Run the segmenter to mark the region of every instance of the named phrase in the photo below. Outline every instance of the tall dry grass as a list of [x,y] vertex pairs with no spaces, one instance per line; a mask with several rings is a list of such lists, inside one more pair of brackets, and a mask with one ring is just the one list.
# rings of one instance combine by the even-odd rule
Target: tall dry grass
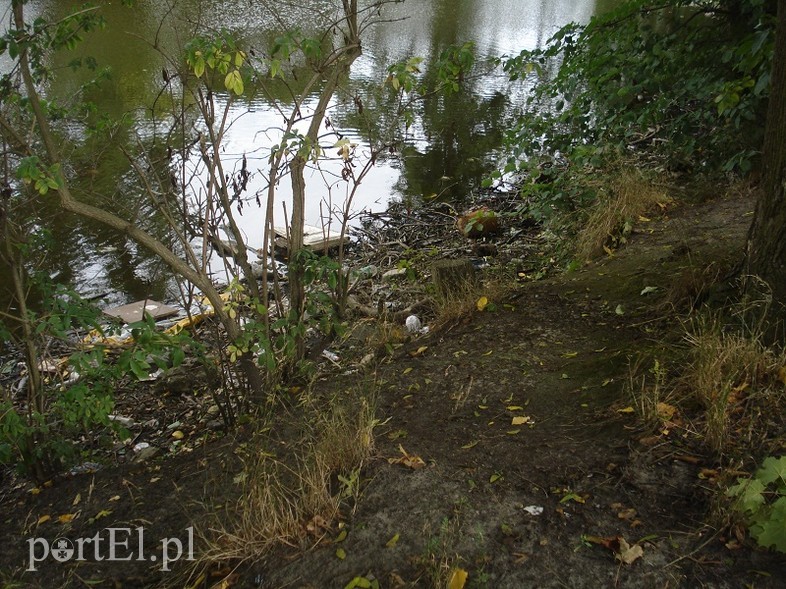
[[659,205],[664,205],[673,201],[663,189],[633,167],[623,167],[620,171],[611,173],[604,179],[591,181],[599,197],[591,207],[588,216],[576,234],[576,254],[580,260],[589,260],[604,254],[604,247],[616,247],[624,242],[641,216],[645,216]]

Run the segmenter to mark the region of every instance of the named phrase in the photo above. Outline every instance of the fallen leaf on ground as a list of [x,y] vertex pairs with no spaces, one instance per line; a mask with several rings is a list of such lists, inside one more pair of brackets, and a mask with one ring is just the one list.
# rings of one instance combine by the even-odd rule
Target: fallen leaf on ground
[[388,461],[391,464],[400,464],[413,469],[418,469],[425,466],[425,461],[417,455],[410,454],[404,449],[402,445],[398,445],[402,456],[398,458],[389,458]]
[[448,586],[448,589],[463,589],[465,585],[466,581],[468,577],[468,573],[464,569],[458,568],[453,570],[450,579]]
[[468,443],[460,447],[463,449],[470,449],[477,445],[479,442],[479,440],[475,440],[473,441]]
[[631,564],[643,556],[643,549],[639,544],[629,545],[623,537],[619,537],[619,550],[615,556],[617,559],[626,564]]
[[345,550],[341,548],[337,548],[335,553],[337,558],[340,560],[344,560],[346,558],[346,554]]
[[44,515],[38,518],[37,525],[40,525],[50,520],[52,516],[48,515]]
[[628,414],[636,412],[635,411],[635,409],[631,406],[629,406],[624,408],[620,409],[617,410],[618,413]]
[[675,414],[677,410],[674,406],[663,402],[658,402],[656,407],[657,412],[660,419],[665,421],[667,420],[671,420]]
[[525,424],[531,421],[529,416],[517,416],[512,418],[511,423],[512,426],[516,426]]
[[380,586],[376,580],[372,581],[365,577],[357,576],[344,587],[344,589],[373,589],[371,588]]
[[387,549],[388,548],[394,548],[396,545],[400,537],[400,533],[396,533],[386,544]]
[[65,514],[58,516],[58,519],[59,523],[69,523],[75,519],[77,515],[78,514]]
[[428,350],[428,346],[422,346],[415,350],[408,353],[412,357],[417,357],[421,355],[427,351]]
[[478,299],[478,300],[476,304],[478,311],[482,311],[487,307],[488,303],[489,302],[487,297],[483,296]]

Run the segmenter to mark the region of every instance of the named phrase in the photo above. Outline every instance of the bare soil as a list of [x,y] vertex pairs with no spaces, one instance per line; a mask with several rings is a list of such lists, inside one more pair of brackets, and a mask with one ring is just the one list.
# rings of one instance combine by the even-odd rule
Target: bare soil
[[[342,369],[328,372],[314,385],[314,395],[373,392],[377,401],[376,456],[362,471],[362,491],[357,505],[347,502],[341,518],[347,537],[336,544],[337,524],[314,546],[282,547],[254,563],[217,572],[200,586],[342,588],[359,576],[377,580],[380,587],[436,587],[458,568],[468,571],[467,588],[567,587],[571,588],[784,587],[784,558],[736,542],[709,516],[717,482],[703,473],[719,466],[686,432],[645,429],[629,411],[629,373],[638,360],[672,362],[685,353],[677,315],[705,296],[689,276],[729,267],[741,256],[753,202],[748,198],[726,197],[703,204],[687,205],[639,226],[626,249],[573,273],[523,285],[506,298],[452,326],[412,340],[373,367],[348,374]],[[93,473],[65,477],[33,494],[32,484],[7,476],[1,494],[0,587],[125,587],[185,586],[186,560],[175,562],[173,572],[161,572],[161,538],[186,539],[189,526],[205,531],[207,510],[236,501],[238,487],[231,480],[241,466],[234,452],[252,430],[246,425],[228,437],[206,432],[204,425],[184,430],[191,443],[143,463],[107,466]],[[29,572],[28,538],[85,538],[109,527],[144,529],[145,555],[157,554],[157,562],[97,562],[89,553],[83,562],[46,560]],[[161,422],[198,420],[200,413],[184,395],[149,391],[149,396],[120,404],[124,411],[167,411]],[[629,565],[619,559],[621,539],[642,551]],[[402,451],[425,461],[419,469],[401,463]],[[658,289],[642,296],[646,287]]]

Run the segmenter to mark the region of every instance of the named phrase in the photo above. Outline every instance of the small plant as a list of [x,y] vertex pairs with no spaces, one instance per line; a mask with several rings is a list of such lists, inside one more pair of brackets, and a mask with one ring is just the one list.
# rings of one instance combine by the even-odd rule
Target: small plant
[[668,417],[666,414],[671,406],[664,402],[668,372],[659,360],[655,359],[652,366],[648,371],[649,375],[645,375],[639,378],[635,377],[639,370],[639,365],[632,367],[629,385],[634,407],[641,420],[648,425],[659,425],[664,418]]
[[736,499],[736,508],[744,516],[751,535],[762,548],[773,548],[779,552],[786,553],[786,456],[774,457],[770,456],[766,458],[753,477],[738,479],[738,483],[727,490],[726,495]]

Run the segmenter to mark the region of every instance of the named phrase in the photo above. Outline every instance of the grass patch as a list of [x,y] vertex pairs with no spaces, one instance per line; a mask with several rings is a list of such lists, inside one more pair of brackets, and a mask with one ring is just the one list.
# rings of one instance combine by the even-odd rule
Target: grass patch
[[275,547],[283,545],[298,549],[317,544],[332,531],[343,501],[351,497],[356,503],[360,492],[360,472],[374,451],[373,429],[377,424],[374,414],[374,400],[357,394],[347,393],[324,401],[307,396],[298,408],[299,414],[295,424],[280,424],[283,429],[301,431],[300,440],[292,440],[288,433],[284,438],[290,440],[284,447],[269,438],[276,425],[262,429],[252,441],[236,450],[242,461],[242,469],[233,476],[232,483],[238,488],[239,498],[234,504],[210,511],[207,518],[212,524],[199,531],[203,547],[195,570],[203,573],[220,565],[224,568],[257,561]]
[[478,283],[471,281],[466,281],[454,287],[447,293],[436,296],[434,302],[434,311],[436,316],[433,322],[433,329],[437,331],[445,329],[468,322],[477,312],[492,312],[496,310],[499,303],[509,296],[513,288],[512,283],[496,280],[492,280],[486,283]]
[[660,205],[664,205],[672,200],[664,191],[635,169],[629,168],[613,174],[607,179],[592,181],[598,197],[576,235],[576,256],[582,260],[590,260],[603,254],[605,250],[615,249],[626,242],[639,218]]
[[690,361],[683,372],[682,383],[689,397],[695,401],[703,413],[703,428],[706,444],[716,454],[751,452],[764,448],[783,423],[782,417],[786,399],[786,354],[764,344],[760,332],[730,328],[717,317],[705,317],[694,320],[686,338],[690,346]]

